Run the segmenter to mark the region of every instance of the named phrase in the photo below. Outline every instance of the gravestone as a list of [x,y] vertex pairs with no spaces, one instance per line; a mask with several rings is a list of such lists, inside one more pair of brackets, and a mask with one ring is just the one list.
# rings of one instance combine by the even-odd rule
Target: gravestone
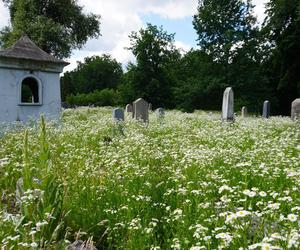
[[149,120],[149,104],[144,99],[140,98],[133,102],[134,118],[138,120],[142,120],[144,122],[148,122]]
[[265,102],[264,100],[263,106],[263,110],[262,117],[268,119],[270,116],[270,103],[267,99]]
[[132,104],[132,118],[134,118],[135,114],[135,107],[133,102]]
[[231,87],[227,87],[224,92],[223,96],[222,113],[222,121],[233,121],[234,119],[234,95],[233,91]]
[[82,240],[77,240],[71,244],[68,246],[67,246],[66,250],[97,250],[93,245],[93,243],[88,240],[87,242],[83,242]]
[[120,108],[117,108],[113,110],[113,119],[116,121],[124,121],[124,110]]
[[65,109],[69,108],[69,106],[67,102],[61,102],[61,106],[64,110]]
[[291,117],[293,120],[298,119],[300,119],[300,98],[295,99],[292,103],[291,112]]
[[132,114],[133,110],[133,106],[131,104],[127,104],[125,108],[126,113],[130,113],[131,112]]
[[153,104],[149,103],[149,111],[152,111],[152,105]]
[[248,112],[247,107],[243,106],[241,110],[241,114],[242,118],[244,118],[248,116]]
[[165,110],[163,108],[159,108],[156,110],[158,117],[159,118],[163,118],[165,114]]

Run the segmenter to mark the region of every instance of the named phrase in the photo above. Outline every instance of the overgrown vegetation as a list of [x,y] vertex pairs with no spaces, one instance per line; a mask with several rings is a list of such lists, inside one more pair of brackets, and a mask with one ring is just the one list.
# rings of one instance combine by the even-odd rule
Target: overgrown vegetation
[[27,128],[18,126],[9,131],[5,130],[0,141],[0,188],[2,196],[0,207],[0,242],[4,249],[22,249],[35,248],[62,249],[76,239],[91,240],[98,249],[214,249],[275,249],[298,249],[300,240],[299,224],[300,208],[299,178],[300,158],[300,135],[299,124],[286,118],[273,118],[266,120],[255,118],[239,119],[233,124],[221,124],[219,114],[210,114],[200,111],[190,114],[169,110],[163,120],[158,119],[155,113],[150,113],[150,124],[142,124],[127,117],[125,124],[117,124],[111,119],[111,108],[81,108],[64,112],[62,124],[42,122]]
[[104,89],[100,90],[97,90],[93,92],[86,94],[82,94],[72,95],[68,96],[66,100],[68,104],[74,107],[75,106],[94,106],[92,105],[99,106],[116,106],[121,103],[120,102],[120,94],[116,91],[112,89]]
[[59,58],[65,58],[70,56],[73,49],[79,49],[87,42],[88,38],[94,38],[100,36],[100,17],[96,15],[84,13],[83,9],[76,1],[68,0],[54,0],[50,1],[44,0],[2,0],[9,9],[10,15],[10,25],[3,28],[0,32],[0,46],[8,47],[14,44],[22,35],[26,34],[43,50],[54,55]]
[[[300,96],[300,42],[300,2],[296,0],[282,1],[270,0],[266,7],[266,18],[263,24],[258,25],[253,9],[253,0],[199,0],[197,11],[193,18],[193,25],[197,35],[197,43],[199,47],[182,54],[174,45],[174,34],[170,34],[161,27],[149,24],[144,28],[129,34],[131,44],[129,48],[137,60],[128,64],[124,73],[120,64],[108,55],[88,57],[74,70],[65,74],[62,78],[62,93],[63,101],[71,100],[78,105],[91,102],[82,99],[94,100],[94,106],[106,103],[90,97],[105,89],[109,89],[119,93],[116,103],[127,104],[141,97],[152,103],[154,107],[175,108],[190,112],[196,109],[219,110],[224,89],[229,86],[234,88],[236,100],[236,112],[245,104],[250,112],[260,114],[263,101],[268,99],[272,104],[271,113],[278,115],[289,115],[292,101]],[[99,17],[92,14],[87,15],[82,13],[82,8],[69,0],[51,2],[45,1],[3,0],[9,7],[12,25],[4,28],[0,33],[0,45],[9,46],[25,32],[43,49],[59,57],[69,57],[73,48],[81,48],[89,37],[96,37],[100,34]]]
[[[198,36],[197,40],[199,47],[182,54],[174,47],[174,34],[169,34],[160,27],[149,24],[143,29],[130,35],[131,43],[130,49],[136,57],[136,64],[130,63],[120,82],[114,88],[119,90],[120,96],[119,103],[125,104],[131,102],[139,97],[143,97],[157,107],[175,108],[190,111],[197,109],[218,110],[220,106],[224,89],[228,86],[234,87],[236,101],[236,111],[246,104],[250,112],[260,114],[263,101],[267,99],[271,101],[273,114],[289,115],[291,102],[300,95],[299,60],[300,20],[299,1],[282,1],[270,0],[267,6],[267,16],[265,22],[259,26],[253,13],[253,6],[251,1],[233,0],[199,0],[198,10],[193,19],[193,24]],[[78,84],[75,79],[71,80],[68,76],[86,74],[78,68],[62,79],[64,84]],[[99,80],[99,85],[105,84],[105,81]],[[84,93],[78,90],[75,94]]]

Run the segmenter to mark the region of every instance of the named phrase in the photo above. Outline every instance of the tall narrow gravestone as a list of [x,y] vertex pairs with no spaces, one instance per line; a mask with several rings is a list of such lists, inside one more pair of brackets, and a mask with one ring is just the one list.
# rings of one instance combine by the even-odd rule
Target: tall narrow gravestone
[[144,122],[148,122],[149,120],[149,104],[144,99],[140,98],[133,102],[134,118],[138,120],[142,120]]
[[244,118],[248,116],[248,112],[247,107],[243,106],[241,110],[241,114],[242,118]]
[[113,119],[116,121],[124,121],[124,110],[120,108],[117,108],[113,110]]
[[222,113],[222,121],[233,121],[234,119],[234,95],[233,91],[231,87],[227,87],[224,92],[223,96]]
[[293,120],[298,119],[300,119],[300,98],[295,99],[292,103],[291,112],[291,117]]
[[264,100],[263,106],[263,110],[262,117],[268,119],[270,116],[270,103],[267,99],[265,102]]
[[131,104],[127,104],[125,108],[126,113],[132,113],[133,111],[133,106]]

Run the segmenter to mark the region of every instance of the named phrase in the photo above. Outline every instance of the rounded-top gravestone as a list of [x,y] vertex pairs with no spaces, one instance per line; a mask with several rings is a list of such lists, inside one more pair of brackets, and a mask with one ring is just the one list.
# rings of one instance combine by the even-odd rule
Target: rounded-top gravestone
[[131,104],[127,104],[125,108],[126,113],[132,113],[133,111],[133,106]]
[[157,108],[156,111],[158,118],[164,118],[165,112],[166,111],[162,108]]
[[233,121],[234,119],[234,95],[233,90],[231,87],[227,87],[224,92],[223,96],[222,111],[222,121]]
[[270,103],[267,99],[265,102],[264,100],[263,106],[263,110],[262,117],[268,119],[270,116]]
[[242,118],[244,118],[248,116],[248,111],[246,106],[243,106],[241,110],[241,114]]
[[300,98],[295,99],[292,103],[291,112],[291,117],[293,120],[298,119],[300,118]]

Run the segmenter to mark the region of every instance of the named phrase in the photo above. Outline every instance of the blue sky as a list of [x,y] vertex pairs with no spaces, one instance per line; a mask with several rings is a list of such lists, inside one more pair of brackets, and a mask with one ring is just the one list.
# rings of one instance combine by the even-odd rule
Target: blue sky
[[[102,36],[97,39],[90,39],[85,46],[79,50],[74,50],[71,57],[67,59],[71,64],[64,71],[73,70],[76,66],[78,61],[83,61],[84,57],[96,55],[110,54],[125,66],[130,61],[134,61],[134,58],[130,51],[124,48],[129,47],[130,43],[128,36],[132,31],[137,31],[145,27],[147,22],[158,26],[162,26],[169,33],[176,33],[175,38],[175,45],[180,49],[186,51],[193,47],[197,47],[196,34],[192,24],[193,16],[197,11],[198,0],[77,0],[85,12],[101,15],[101,30]],[[0,0],[0,29],[4,26],[9,24],[9,17],[7,8],[5,8],[2,1]],[[252,0],[256,6],[255,12],[260,22],[264,17],[264,4],[269,0]]]
[[192,47],[196,47],[197,45],[197,35],[193,27],[192,20],[193,22],[193,18],[192,16],[188,16],[180,19],[172,19],[164,18],[157,14],[149,13],[141,17],[143,23],[151,23],[151,24],[159,26],[163,26],[164,30],[168,31],[169,35],[171,33],[175,33],[175,40],[180,41]]

